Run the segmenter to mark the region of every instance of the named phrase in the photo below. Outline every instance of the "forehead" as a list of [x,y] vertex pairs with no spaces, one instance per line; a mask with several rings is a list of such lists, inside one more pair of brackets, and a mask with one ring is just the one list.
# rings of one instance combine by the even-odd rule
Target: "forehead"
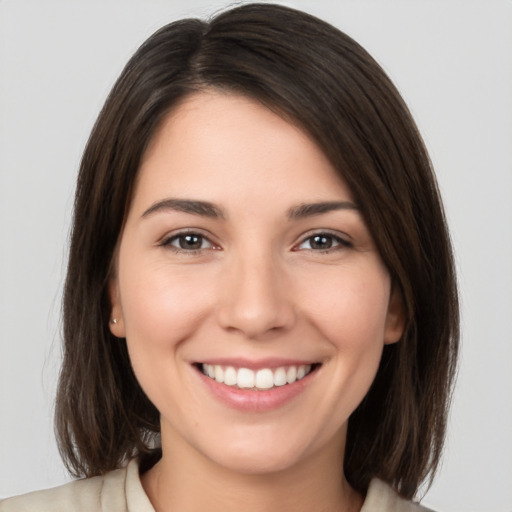
[[351,195],[346,185],[317,144],[302,130],[254,100],[240,95],[211,91],[206,91],[189,96],[167,115],[153,136],[141,162],[135,194],[141,196],[167,193],[176,196],[193,196],[197,199],[210,200],[213,194],[217,200],[228,200],[233,197],[264,195],[270,200],[272,193],[285,194],[291,199],[304,200],[304,194],[311,195],[306,199],[323,200],[350,199]]

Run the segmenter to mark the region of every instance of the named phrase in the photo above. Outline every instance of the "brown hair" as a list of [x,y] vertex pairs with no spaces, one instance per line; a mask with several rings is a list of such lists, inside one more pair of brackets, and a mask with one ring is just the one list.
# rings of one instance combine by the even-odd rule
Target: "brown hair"
[[113,255],[129,204],[141,157],[154,131],[166,114],[188,95],[211,87],[252,97],[300,127],[318,143],[353,192],[395,285],[401,292],[407,316],[406,330],[400,342],[385,347],[378,373],[370,391],[349,420],[345,465],[346,477],[355,488],[364,493],[372,477],[379,477],[396,487],[405,497],[412,497],[423,480],[436,471],[443,443],[447,413],[458,348],[458,303],[451,246],[436,181],[423,142],[404,102],[379,65],[351,38],[330,25],[308,14],[278,5],[248,4],[219,14],[208,22],[190,19],[168,24],[148,39],[131,58],[113,88],[95,124],[82,159],[77,186],[69,262],[63,302],[64,328],[64,358],[57,397],[56,426],[62,456],[74,475],[93,476],[121,466],[129,458],[151,452],[158,443],[159,414],[139,386],[132,371],[125,343],[112,337],[108,326],[110,310],[107,288]]

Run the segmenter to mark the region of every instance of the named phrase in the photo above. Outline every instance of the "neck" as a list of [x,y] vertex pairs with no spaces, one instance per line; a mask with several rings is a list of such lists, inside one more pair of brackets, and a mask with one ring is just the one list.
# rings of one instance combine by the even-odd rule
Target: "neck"
[[207,510],[211,512],[227,512],[243,510],[247,512],[282,512],[286,511],[303,512],[358,512],[362,505],[362,497],[350,487],[343,474],[343,457],[344,435],[342,441],[334,439],[334,445],[325,446],[322,451],[302,460],[283,470],[263,473],[241,473],[219,465],[186,445],[174,442],[168,446],[162,438],[162,459],[142,476],[141,480],[147,494],[157,512],[197,512]]

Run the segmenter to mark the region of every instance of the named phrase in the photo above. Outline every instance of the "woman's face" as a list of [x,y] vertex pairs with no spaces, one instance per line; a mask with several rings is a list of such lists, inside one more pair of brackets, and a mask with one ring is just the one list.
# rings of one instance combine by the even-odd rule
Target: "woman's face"
[[145,393],[161,413],[163,454],[172,449],[176,458],[193,456],[237,471],[256,473],[286,469],[306,460],[338,458],[342,455],[348,418],[366,394],[376,374],[384,344],[398,341],[403,329],[401,301],[391,290],[390,278],[350,191],[317,146],[301,130],[252,100],[236,95],[207,92],[191,96],[168,116],[155,135],[143,159],[117,255],[116,272],[110,286],[114,335],[126,338],[133,369]]

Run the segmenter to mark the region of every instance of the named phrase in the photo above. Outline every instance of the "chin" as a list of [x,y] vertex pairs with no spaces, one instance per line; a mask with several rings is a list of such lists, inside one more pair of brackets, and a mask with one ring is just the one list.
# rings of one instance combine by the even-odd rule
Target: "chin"
[[297,446],[301,443],[287,443],[265,440],[258,440],[255,436],[250,443],[245,442],[231,442],[229,445],[218,443],[215,452],[210,454],[210,459],[218,465],[226,469],[237,473],[249,475],[262,475],[280,472],[288,470],[300,464],[302,460],[308,457],[308,450],[303,446]]
[[265,452],[260,451],[258,454],[246,453],[230,456],[225,456],[215,462],[226,469],[237,473],[249,475],[266,475],[275,473],[285,471],[295,466],[298,462],[297,457],[292,457],[285,455],[274,454],[270,455]]

